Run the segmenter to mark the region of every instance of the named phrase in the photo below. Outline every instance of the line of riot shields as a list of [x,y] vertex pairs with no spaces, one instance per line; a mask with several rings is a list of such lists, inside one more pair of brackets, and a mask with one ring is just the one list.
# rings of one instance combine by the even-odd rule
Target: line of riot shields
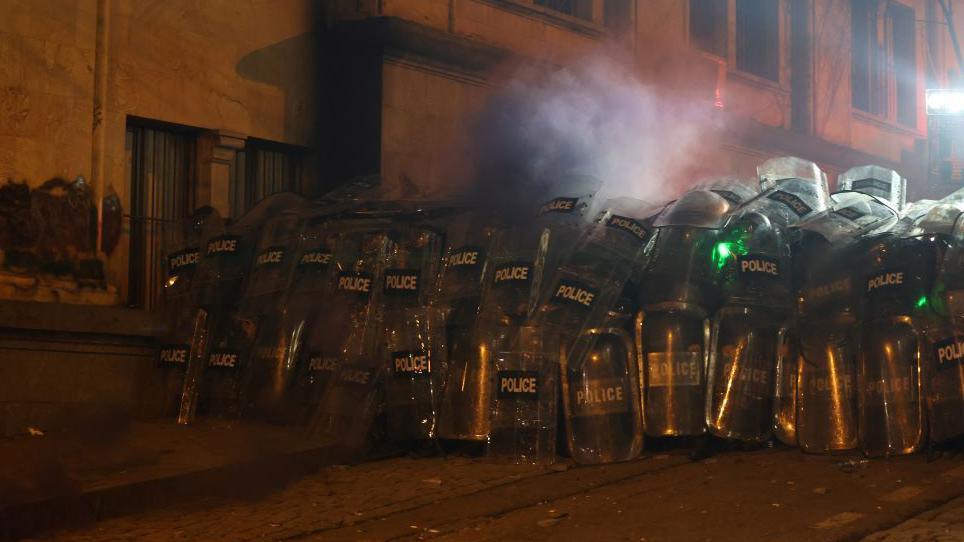
[[316,202],[288,193],[271,196],[233,223],[204,208],[179,227],[166,242],[165,331],[159,339],[158,366],[167,414],[186,424],[200,418],[263,421],[302,428],[308,434],[358,451],[383,442],[425,451],[464,442],[510,462],[548,463],[563,453],[584,464],[624,461],[640,455],[645,439],[762,444],[777,441],[817,454],[859,449],[869,456],[905,454],[964,436],[964,193],[905,205],[906,182],[897,172],[876,166],[856,167],[839,176],[837,193],[829,193],[826,176],[814,163],[790,157],[770,160],[758,167],[758,183],[731,178],[698,184],[670,203],[596,197],[599,182],[579,175],[558,179],[548,197],[520,218],[460,204],[377,201],[372,188],[350,185]]

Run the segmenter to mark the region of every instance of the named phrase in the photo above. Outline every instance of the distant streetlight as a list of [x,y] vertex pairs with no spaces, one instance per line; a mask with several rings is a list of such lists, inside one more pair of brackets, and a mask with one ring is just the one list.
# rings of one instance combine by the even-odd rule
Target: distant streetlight
[[927,89],[925,102],[926,106],[926,114],[929,116],[960,116],[964,115],[964,90],[948,89]]

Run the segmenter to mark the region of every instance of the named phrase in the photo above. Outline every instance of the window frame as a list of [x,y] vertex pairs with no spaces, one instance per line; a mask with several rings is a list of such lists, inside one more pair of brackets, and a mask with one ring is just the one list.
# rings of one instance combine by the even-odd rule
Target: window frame
[[[127,281],[124,287],[125,304],[129,307],[149,311],[158,310],[163,304],[159,278],[165,271],[163,255],[167,231],[178,226],[181,221],[188,219],[198,203],[199,179],[197,159],[201,129],[141,117],[127,116],[125,124],[125,177],[128,184],[128,201],[124,218],[127,224]],[[158,149],[165,147],[161,161],[170,161],[178,157],[177,171],[167,170],[168,175],[158,176]],[[176,199],[168,199],[161,203],[171,187],[167,181],[178,183],[181,192]],[[178,211],[175,216],[163,216],[166,211]],[[149,186],[139,185],[138,180],[150,182]],[[146,137],[154,140],[161,138],[149,146]],[[146,151],[151,151],[151,158],[147,160]],[[172,181],[169,175],[177,175],[177,179]]]
[[[515,14],[534,19],[559,27],[596,38],[614,34],[612,29],[604,25],[602,9],[593,9],[593,19],[586,19],[536,4],[534,0],[475,0]],[[601,5],[602,0],[589,0],[594,7],[598,1]],[[632,10],[633,16],[635,16],[635,10]]]
[[723,20],[715,25],[714,31],[722,31],[721,41],[722,41],[721,47],[711,50],[703,47],[695,38],[694,28],[693,7],[694,0],[688,0],[687,5],[687,11],[686,30],[689,46],[704,54],[721,59],[727,59],[729,56],[729,47],[731,39],[729,30],[729,0],[710,0],[715,2],[719,2],[723,4],[722,14]]
[[[853,43],[855,43],[853,11],[855,0],[849,0],[851,39],[851,97],[850,104],[852,116],[858,119],[879,125],[890,130],[918,135],[922,134],[921,121],[922,91],[920,71],[920,59],[921,36],[916,27],[917,13],[916,5],[898,0],[881,0],[875,18],[869,26],[875,29],[875,34],[868,37],[868,48],[876,48],[876,55],[884,54],[878,61],[882,68],[883,73],[878,75],[876,84],[871,72],[866,98],[872,105],[875,100],[881,101],[869,111],[856,105],[854,90],[856,68]],[[913,114],[906,119],[901,117],[900,78],[897,59],[894,10],[903,10],[910,15],[913,37],[911,45],[914,70],[911,100]],[[903,121],[912,118],[913,122],[909,124]],[[877,29],[883,27],[883,34]],[[868,57],[872,59],[873,55],[868,53]],[[874,83],[879,86],[874,90]]]
[[267,152],[280,154],[286,156],[292,171],[291,177],[281,189],[269,194],[260,194],[262,199],[272,194],[287,191],[303,194],[305,189],[304,182],[305,165],[309,150],[299,146],[255,138],[246,138],[244,147],[236,152],[230,167],[229,184],[229,207],[231,216],[238,218],[255,206],[261,200],[254,197],[251,189],[256,188],[258,181],[263,182],[264,178],[260,179],[254,174],[258,169],[263,169],[263,165],[252,159],[258,152]]
[[691,32],[691,2],[685,2],[684,32],[687,44],[692,50],[717,62],[722,62],[726,67],[727,73],[753,85],[774,89],[784,93],[789,93],[789,75],[787,71],[789,48],[784,39],[789,33],[788,19],[789,15],[787,0],[772,0],[777,2],[776,57],[777,62],[776,71],[777,79],[771,79],[740,68],[737,64],[737,23],[736,18],[737,0],[726,0],[726,18],[724,22],[725,29],[726,54],[722,55],[702,49],[695,41]]
[[[771,0],[733,0],[734,10],[734,64],[737,70],[779,84],[781,79],[782,56],[784,48],[782,41],[783,34],[781,28],[782,2]],[[772,37],[775,47],[775,51],[769,51],[773,56],[766,55],[761,62],[762,68],[759,72],[751,70],[750,61],[756,58],[752,56],[747,56],[751,50],[759,52],[760,48],[746,47],[741,46],[748,44],[749,34],[754,34],[751,29],[746,32],[741,32],[740,3],[756,1],[774,10],[772,14],[775,24],[775,28],[766,30],[773,32]],[[761,39],[765,39],[760,33],[755,33]],[[741,53],[745,49],[744,55],[741,63]],[[772,76],[768,73],[761,73],[773,70]]]

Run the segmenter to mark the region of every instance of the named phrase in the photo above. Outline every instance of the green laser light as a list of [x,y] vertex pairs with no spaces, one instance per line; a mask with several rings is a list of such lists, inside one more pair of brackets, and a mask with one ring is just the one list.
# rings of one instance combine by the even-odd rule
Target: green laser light
[[722,259],[728,258],[732,254],[730,246],[730,243],[722,242],[717,245],[717,252],[718,256]]

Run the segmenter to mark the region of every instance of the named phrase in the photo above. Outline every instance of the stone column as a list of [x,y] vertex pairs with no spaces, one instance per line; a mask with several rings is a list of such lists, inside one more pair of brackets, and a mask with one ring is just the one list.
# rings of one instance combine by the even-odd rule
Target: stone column
[[229,131],[220,130],[207,132],[198,139],[197,167],[198,169],[197,206],[209,205],[215,209],[224,217],[230,216],[231,210],[230,200],[231,180],[231,168],[233,167],[237,151],[244,148],[247,136]]

